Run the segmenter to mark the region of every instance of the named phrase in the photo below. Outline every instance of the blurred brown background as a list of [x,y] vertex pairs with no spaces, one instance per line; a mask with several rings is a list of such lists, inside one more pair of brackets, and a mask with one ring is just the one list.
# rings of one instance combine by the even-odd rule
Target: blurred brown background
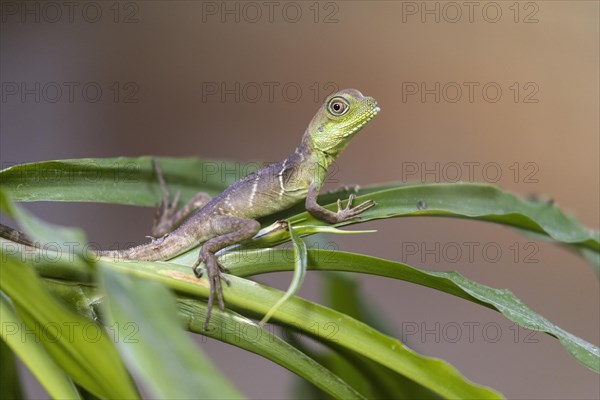
[[[354,87],[379,100],[383,112],[353,141],[338,162],[329,186],[397,181],[475,181],[495,183],[518,194],[547,196],[590,228],[599,229],[599,3],[594,1],[461,2],[340,1],[334,2],[204,2],[182,1],[123,2],[73,2],[68,6],[60,2],[1,2],[1,166],[52,159],[143,155],[190,156],[245,161],[278,161],[294,148],[321,101],[335,88]],[[504,227],[476,222],[419,218],[370,223],[378,234],[332,238],[340,248],[401,261],[434,270],[457,270],[468,277],[496,288],[508,288],[533,309],[570,332],[599,345],[599,281],[589,265],[566,250],[530,239]],[[519,329],[497,313],[422,287],[382,278],[360,277],[365,295],[397,330],[417,327],[419,332],[406,338],[417,351],[448,360],[475,382],[490,385],[511,398],[597,399],[600,395],[599,376],[580,365],[552,337]],[[89,239],[107,246],[117,241],[141,240],[148,233],[153,210],[92,204],[32,204],[29,208],[48,221],[84,227]],[[291,373],[246,352],[212,342],[202,344],[222,370],[251,398],[285,398],[294,379]],[[320,286],[318,274],[309,274],[301,295],[318,301]],[[285,289],[290,273],[258,279]],[[467,242],[477,242],[473,259],[468,258]],[[44,396],[33,383],[30,396]],[[455,263],[454,243],[463,253]],[[461,326],[460,339],[456,341],[455,325]],[[468,325],[474,326],[474,338],[470,339]]]

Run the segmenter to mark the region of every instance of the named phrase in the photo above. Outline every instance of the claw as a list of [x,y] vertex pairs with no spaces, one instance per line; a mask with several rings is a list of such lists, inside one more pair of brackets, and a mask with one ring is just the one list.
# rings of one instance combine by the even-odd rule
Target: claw
[[192,270],[197,278],[201,278],[204,272],[204,267],[200,268],[200,266],[204,261],[203,256],[202,258],[202,253],[200,253],[196,261],[192,266]]
[[194,274],[197,278],[201,278],[202,277],[204,273],[204,269],[203,267],[201,268],[198,262],[191,267],[194,273]]

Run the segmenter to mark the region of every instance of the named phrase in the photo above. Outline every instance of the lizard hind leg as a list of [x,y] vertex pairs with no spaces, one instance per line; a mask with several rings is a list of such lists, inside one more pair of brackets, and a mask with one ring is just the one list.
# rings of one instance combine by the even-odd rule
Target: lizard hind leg
[[156,238],[161,237],[177,228],[182,222],[209,202],[211,198],[207,193],[201,192],[198,193],[180,209],[177,212],[177,207],[179,200],[180,192],[176,193],[172,202],[169,191],[159,164],[154,157],[151,160],[161,188],[162,194],[162,199],[157,209],[152,229],[152,236]]
[[[199,278],[202,276],[205,269],[209,283],[209,295],[204,330],[208,330],[208,326],[214,302],[215,294],[221,310],[225,308],[222,292],[221,279],[229,285],[229,281],[223,273],[227,270],[218,260],[215,253],[224,248],[244,240],[249,239],[256,235],[260,229],[260,224],[255,220],[231,216],[216,216],[211,219],[210,226],[212,233],[216,235],[204,243],[200,251],[198,259],[192,267],[194,274]],[[199,266],[204,263],[203,269]]]

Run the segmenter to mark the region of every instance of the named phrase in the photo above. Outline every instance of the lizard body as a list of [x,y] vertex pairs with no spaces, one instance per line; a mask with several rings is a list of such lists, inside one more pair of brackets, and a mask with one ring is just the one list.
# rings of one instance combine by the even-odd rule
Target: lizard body
[[[229,187],[212,200],[205,193],[199,193],[179,211],[175,211],[178,195],[172,204],[159,166],[154,163],[164,196],[153,232],[158,238],[147,244],[122,250],[98,251],[100,256],[153,261],[170,259],[202,243],[198,259],[192,268],[197,277],[201,277],[204,271],[199,267],[203,264],[208,276],[210,289],[205,329],[208,325],[215,293],[218,299],[220,308],[225,309],[222,296],[221,279],[228,283],[223,273],[225,269],[218,261],[215,253],[221,249],[253,237],[260,229],[260,224],[256,219],[288,208],[304,200],[307,211],[317,218],[330,223],[337,223],[355,218],[361,213],[376,204],[371,200],[352,208],[353,195],[349,198],[347,206],[343,209],[338,199],[338,212],[332,212],[318,205],[316,199],[329,167],[358,131],[380,111],[374,98],[363,96],[358,90],[346,89],[329,96],[311,121],[302,138],[302,142],[293,153],[280,163],[272,164],[249,175]],[[17,235],[8,233],[0,229],[0,236],[14,239]]]

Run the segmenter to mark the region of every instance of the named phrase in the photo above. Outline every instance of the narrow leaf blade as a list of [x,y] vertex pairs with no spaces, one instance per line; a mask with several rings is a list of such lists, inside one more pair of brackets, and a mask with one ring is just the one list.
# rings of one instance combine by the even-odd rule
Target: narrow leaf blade
[[0,251],[3,258],[2,275],[0,282],[0,289],[10,297],[19,315],[28,327],[34,331],[37,337],[54,360],[63,369],[79,384],[91,392],[102,397],[136,398],[138,395],[111,341],[102,328],[68,309],[54,298],[47,290],[30,266]]
[[304,280],[307,269],[307,250],[306,245],[296,233],[294,228],[288,222],[288,231],[293,244],[294,258],[294,272],[292,280],[289,287],[285,293],[267,313],[262,319],[259,324],[264,325],[279,308],[283,304],[299,290]]
[[[435,272],[422,270],[402,263],[359,254],[315,249],[309,251],[309,269],[322,270],[333,270],[371,274],[404,280],[445,292],[496,310],[512,321],[526,328],[545,332],[559,339],[561,343],[581,364],[600,373],[600,350],[595,346],[555,325],[523,304],[516,296],[506,289],[495,289],[470,280],[455,272]],[[241,276],[250,276],[258,273],[290,270],[292,266],[284,250],[269,250],[246,251],[243,257],[233,252],[224,256],[224,261],[232,273]]]
[[135,279],[119,273],[102,264],[101,271],[102,283],[107,295],[106,309],[113,326],[117,326],[123,339],[132,328],[136,330],[135,335],[127,340],[120,340],[117,344],[127,363],[142,380],[156,398],[192,399],[197,398],[211,399],[216,398],[244,398],[191,340],[183,331],[172,296],[162,285],[141,279]]
[[[2,349],[2,373],[0,377],[2,387],[1,391],[3,399],[22,398],[20,384],[11,350],[20,358],[49,394],[54,398],[79,398],[78,392],[70,379],[54,361],[41,344],[36,341],[33,336],[24,332],[25,324],[16,314],[5,295],[0,295],[0,322],[2,326],[2,340],[0,345]],[[12,360],[8,358],[9,354]]]

